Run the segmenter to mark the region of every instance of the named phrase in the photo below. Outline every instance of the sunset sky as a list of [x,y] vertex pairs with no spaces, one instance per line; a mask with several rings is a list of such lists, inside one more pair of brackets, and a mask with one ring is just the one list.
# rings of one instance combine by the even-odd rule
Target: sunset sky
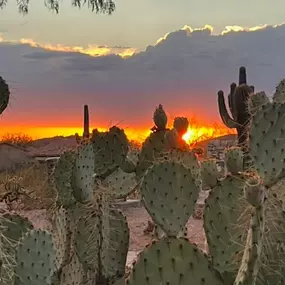
[[[169,114],[170,122],[178,115],[194,118],[203,126],[213,123],[221,124],[217,111],[216,92],[222,88],[227,94],[229,84],[237,79],[238,66],[245,65],[248,69],[249,83],[255,85],[257,90],[264,90],[270,94],[279,80],[285,76],[285,62],[284,55],[285,37],[284,14],[285,2],[280,0],[267,1],[221,1],[199,0],[201,1],[133,0],[116,1],[117,8],[112,16],[97,15],[84,7],[81,11],[72,7],[69,0],[62,1],[60,14],[56,15],[48,11],[41,0],[31,1],[29,15],[24,17],[18,14],[14,1],[10,0],[8,6],[0,12],[0,75],[9,83],[12,92],[11,105],[0,118],[0,136],[7,132],[21,131],[39,137],[72,133],[82,125],[83,104],[89,104],[92,126],[107,127],[115,123],[132,131],[139,130],[144,136],[152,125],[152,114],[156,105],[162,103]],[[242,27],[248,31],[242,33]]]

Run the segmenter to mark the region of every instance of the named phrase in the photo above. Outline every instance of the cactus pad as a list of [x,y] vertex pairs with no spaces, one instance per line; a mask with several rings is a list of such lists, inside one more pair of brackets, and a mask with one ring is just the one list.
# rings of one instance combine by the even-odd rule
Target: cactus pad
[[266,195],[266,191],[264,186],[262,185],[259,177],[251,177],[245,182],[244,189],[245,197],[250,205],[254,206],[252,207],[257,207],[262,205],[265,199]]
[[94,180],[94,154],[92,144],[83,144],[78,147],[78,151],[73,169],[72,186],[75,199],[81,203],[86,203],[90,202],[93,198]]
[[216,186],[221,175],[217,168],[216,160],[214,159],[210,159],[208,160],[202,161],[201,166],[201,173],[203,181],[207,186],[211,187],[211,188]]
[[239,172],[243,171],[243,154],[242,150],[238,147],[232,147],[225,150],[225,161],[226,167],[229,173],[236,174]]
[[284,115],[285,111],[285,103],[281,104],[277,103],[269,103],[264,105],[253,115],[250,127],[249,143],[250,153],[259,175],[264,181],[264,186],[271,186],[279,180],[285,177],[285,150],[284,146],[285,132],[285,119]]
[[152,165],[154,161],[161,157],[161,153],[165,148],[165,135],[166,131],[158,131],[160,132],[151,133],[145,141],[142,146],[142,149],[140,154],[139,155],[139,160],[136,169],[136,174],[138,178],[141,178],[147,169]]
[[153,116],[153,120],[158,130],[162,130],[166,129],[167,121],[167,116],[164,110],[162,105],[160,103],[159,105],[156,109]]
[[277,103],[285,103],[285,79],[282,79],[278,85],[277,84],[276,90],[273,96],[273,101]]
[[55,211],[52,221],[53,227],[53,243],[56,250],[56,262],[57,268],[60,268],[66,265],[69,261],[71,257],[72,252],[70,250],[72,239],[72,234],[71,223],[67,210],[66,210],[62,207]]
[[185,117],[176,117],[174,120],[173,126],[176,130],[178,133],[181,138],[187,131],[189,126],[189,122],[187,118]]
[[32,230],[25,235],[21,240],[16,253],[16,259],[17,265],[15,269],[15,285],[40,285],[51,285],[51,279],[55,270],[55,251],[53,247],[52,238],[50,234],[45,231],[37,230]]
[[201,178],[201,171],[199,163],[197,158],[195,154],[191,151],[185,151],[178,149],[174,149],[169,152],[168,152],[166,156],[166,160],[175,162],[181,164],[186,168],[190,170],[193,176],[196,180],[198,184],[200,184]]
[[216,272],[211,266],[210,262],[206,256],[195,246],[183,239],[164,238],[147,247],[140,255],[138,260],[134,266],[129,279],[127,282],[128,285],[152,285],[165,284],[174,285],[201,284],[222,285],[223,283],[219,278]]
[[86,284],[82,282],[84,281],[85,273],[83,267],[78,258],[76,254],[73,254],[72,257],[71,261],[65,266],[62,268],[60,276],[60,285],[75,285]]
[[243,213],[247,205],[243,192],[244,181],[240,177],[230,176],[230,175],[218,182],[217,186],[212,189],[205,201],[204,220],[204,227],[208,243],[209,251],[212,257],[214,266],[219,272],[232,272],[238,269],[241,258],[240,253],[242,252],[246,237],[242,236],[247,231],[240,225],[247,226],[243,224],[243,219],[247,220],[247,216],[243,218]]
[[73,191],[71,187],[71,179],[72,175],[73,165],[75,161],[75,155],[73,152],[67,151],[69,152],[64,152],[60,157],[55,167],[53,175],[56,189],[57,191],[57,196],[58,202],[60,205],[67,206],[67,207],[75,203],[76,199],[75,201],[73,194]]
[[248,106],[250,113],[253,114],[260,108],[264,105],[268,103],[269,101],[269,97],[267,97],[264,91],[260,92],[259,92],[249,97]]
[[0,219],[1,227],[4,227],[1,231],[4,236],[10,241],[7,242],[18,242],[21,237],[27,232],[32,229],[33,229],[33,225],[32,224],[28,219],[16,214],[4,214]]
[[161,163],[156,164],[149,168],[143,178],[141,189],[142,199],[147,210],[153,219],[162,229],[169,236],[177,236],[178,233],[182,231],[186,223],[192,214],[199,194],[200,188],[197,182],[193,177],[191,171],[180,164],[166,161]]
[[119,167],[118,169],[106,178],[105,180],[108,186],[108,187],[111,191],[112,195],[116,198],[123,198],[128,196],[129,195],[135,190],[138,183],[136,180],[135,173],[127,173],[123,172]]
[[102,238],[101,255],[102,273],[104,277],[108,280],[114,280],[123,277],[125,272],[125,267],[129,245],[129,230],[127,222],[125,217],[119,210],[113,209],[108,209],[108,207],[104,207],[102,217]]
[[179,148],[180,142],[180,138],[178,133],[176,129],[172,129],[168,131],[166,131],[164,136],[165,140],[165,145],[166,149],[172,149]]
[[98,261],[99,255],[100,229],[100,218],[97,213],[93,213],[93,215],[88,216],[80,218],[77,225],[77,232],[75,238],[75,249],[77,254],[80,261],[83,265],[86,270],[89,269],[97,273],[98,268],[99,260]]
[[92,142],[95,155],[94,166],[96,175],[101,177],[105,177],[112,173],[118,166],[122,165],[126,158],[128,151],[128,141],[126,136],[123,130],[119,128],[114,126],[115,127],[110,128],[108,132],[93,131]]
[[14,270],[13,266],[15,265],[15,251],[19,241],[29,230],[33,229],[32,223],[27,219],[21,216],[14,214],[5,214],[0,218],[1,228],[1,247],[0,249],[2,262],[1,267],[0,284],[7,285],[14,284],[12,279],[14,274]]

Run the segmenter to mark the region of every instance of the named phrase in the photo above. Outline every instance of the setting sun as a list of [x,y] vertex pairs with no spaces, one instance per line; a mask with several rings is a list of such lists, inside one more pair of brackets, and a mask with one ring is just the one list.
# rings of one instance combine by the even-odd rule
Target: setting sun
[[230,129],[224,128],[204,127],[205,126],[201,127],[189,127],[185,135],[184,133],[183,140],[184,140],[190,145],[195,145],[195,144],[204,140],[221,136],[233,133]]

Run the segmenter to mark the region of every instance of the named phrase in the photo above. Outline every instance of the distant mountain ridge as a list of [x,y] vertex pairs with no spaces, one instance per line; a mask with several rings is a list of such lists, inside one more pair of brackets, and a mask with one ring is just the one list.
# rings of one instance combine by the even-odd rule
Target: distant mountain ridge
[[[39,139],[34,141],[30,143],[27,149],[28,152],[33,156],[49,156],[47,157],[57,156],[61,155],[64,151],[75,149],[77,145],[76,139],[74,135],[72,136],[65,137],[63,136],[59,136],[48,138]],[[228,134],[230,135],[226,135],[219,137],[208,139],[204,141],[197,143],[197,146],[202,145],[204,145],[211,141],[221,140],[225,141],[230,140],[235,140],[237,135],[233,134]]]

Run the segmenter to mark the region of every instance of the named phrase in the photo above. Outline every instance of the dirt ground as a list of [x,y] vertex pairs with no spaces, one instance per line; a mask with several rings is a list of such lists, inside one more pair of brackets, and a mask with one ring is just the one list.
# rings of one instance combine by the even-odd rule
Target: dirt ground
[[[146,210],[142,207],[137,208],[132,208],[124,209],[123,212],[127,218],[128,223],[130,230],[130,246],[129,251],[139,252],[154,239],[151,233],[145,235],[144,231],[148,225],[148,221],[152,221]],[[202,249],[204,249],[205,236],[204,234],[202,220],[190,218],[187,224],[188,233],[188,237],[190,241],[198,245]],[[45,229],[50,230],[51,226],[49,221],[47,217],[46,210],[33,210],[29,211],[14,211],[28,218],[33,224],[35,228]],[[0,209],[5,209],[6,207],[0,202]]]
[[[148,223],[151,219],[146,210],[142,207],[138,208],[129,208],[123,211],[123,212],[127,218],[130,230],[130,251],[139,251],[142,249],[153,240],[152,234],[144,234],[144,229],[147,227]],[[188,234],[188,238],[191,242],[196,244],[202,249],[204,249],[205,237],[203,227],[203,221],[191,218],[190,218],[187,224]]]

